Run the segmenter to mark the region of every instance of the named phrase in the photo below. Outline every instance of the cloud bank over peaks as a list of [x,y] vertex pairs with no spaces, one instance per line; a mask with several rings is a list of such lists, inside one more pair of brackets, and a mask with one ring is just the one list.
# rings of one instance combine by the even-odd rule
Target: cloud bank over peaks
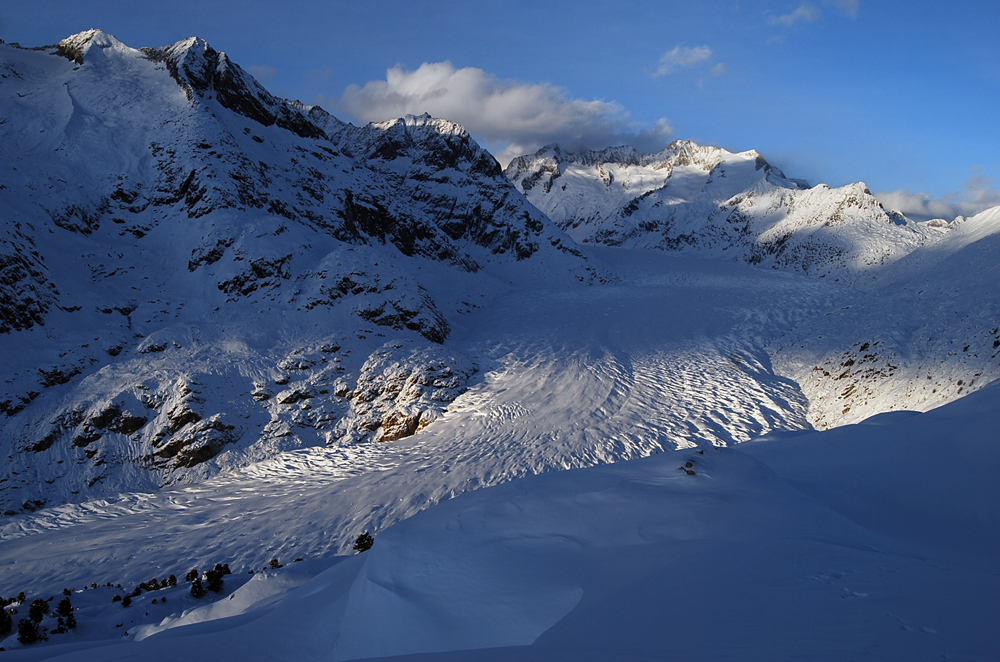
[[449,62],[423,63],[417,70],[408,70],[400,66],[388,68],[385,80],[371,81],[362,86],[350,85],[333,105],[336,109],[362,122],[378,121],[425,112],[460,123],[479,141],[491,150],[503,166],[518,155],[530,153],[549,143],[557,143],[566,150],[599,149],[612,145],[631,144],[641,151],[657,151],[668,143],[673,133],[669,121],[663,117],[651,127],[642,127],[617,103],[600,100],[571,99],[564,90],[553,85],[504,81],[481,69],[472,67],[456,68]]
[[901,189],[889,192],[875,193],[878,200],[888,209],[899,211],[915,220],[926,220],[938,218],[950,221],[961,215],[968,217],[990,208],[1000,206],[1000,191],[997,187],[995,178],[978,175],[968,179],[965,183],[964,190],[937,198],[925,193],[917,193]]

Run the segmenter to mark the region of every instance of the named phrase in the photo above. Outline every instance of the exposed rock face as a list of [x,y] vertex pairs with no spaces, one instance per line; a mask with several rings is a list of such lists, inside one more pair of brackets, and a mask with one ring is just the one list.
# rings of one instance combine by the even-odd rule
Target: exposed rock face
[[0,335],[30,328],[37,324],[42,324],[46,315],[58,296],[55,286],[44,277],[44,265],[31,238],[22,233],[18,225],[0,228]]
[[378,442],[393,441],[413,434],[430,424],[442,414],[444,407],[465,391],[469,379],[476,371],[477,367],[462,355],[436,347],[420,347],[411,343],[389,342],[371,355],[362,368],[357,384],[350,396],[352,412],[341,421],[334,433],[339,435],[338,443],[353,443],[370,439]]
[[687,252],[800,271],[819,276],[852,277],[872,267],[894,262],[943,232],[941,228],[906,220],[902,215],[886,211],[862,183],[835,189],[822,185],[810,188],[800,180],[789,179],[754,151],[735,153],[686,141],[676,141],[658,154],[638,154],[631,146],[568,155],[554,145],[512,161],[506,170],[507,177],[537,206],[579,242]]
[[[336,427],[343,417],[358,417],[351,394],[368,356],[392,338],[423,345],[447,342],[452,321],[487,284],[529,277],[538,262],[550,264],[567,279],[590,278],[589,268],[570,240],[510,184],[491,155],[455,123],[420,115],[355,128],[318,108],[274,97],[224,53],[195,37],[161,48],[133,49],[98,29],[69,37],[53,48],[29,50],[0,43],[0,328],[0,358],[8,368],[0,378],[0,452],[10,459],[0,471],[0,513],[42,500],[79,500],[103,491],[138,489],[203,478],[293,448],[336,441],[354,427]],[[415,396],[396,405],[365,403],[363,417],[383,441],[425,426],[440,408]],[[429,349],[415,355],[437,360]]]

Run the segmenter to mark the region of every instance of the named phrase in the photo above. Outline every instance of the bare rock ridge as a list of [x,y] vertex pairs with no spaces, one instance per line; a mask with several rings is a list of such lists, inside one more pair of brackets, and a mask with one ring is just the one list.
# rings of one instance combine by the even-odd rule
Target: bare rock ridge
[[539,268],[572,282],[592,278],[591,268],[569,239],[511,185],[492,156],[455,123],[423,115],[355,127],[319,108],[275,97],[224,53],[193,37],[165,47],[134,49],[101,30],[88,30],[50,47],[27,49],[0,43],[0,306],[0,452],[7,458],[0,473],[0,512],[200,479],[298,447],[398,439],[430,425],[477,371],[473,360],[442,348],[461,313],[482,305],[487,293],[533,276]]

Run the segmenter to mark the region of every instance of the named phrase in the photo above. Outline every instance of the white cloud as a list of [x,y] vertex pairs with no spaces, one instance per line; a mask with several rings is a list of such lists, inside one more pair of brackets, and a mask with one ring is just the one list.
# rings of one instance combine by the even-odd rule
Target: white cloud
[[663,55],[659,62],[659,66],[654,75],[659,76],[669,75],[679,68],[690,67],[708,60],[712,58],[712,49],[706,45],[693,47],[677,46]]
[[[787,14],[768,16],[768,24],[790,28],[800,23],[814,23],[822,16],[823,12],[816,4],[809,2],[804,2],[791,12]],[[856,18],[860,9],[860,0],[823,0],[824,5],[832,8],[850,18]]]
[[788,14],[768,17],[768,22],[772,25],[778,25],[786,27],[792,27],[797,24],[803,22],[811,23],[816,21],[821,15],[821,10],[815,5],[811,3],[804,3]]
[[825,0],[824,4],[832,6],[850,18],[856,18],[860,8],[860,0]]
[[726,70],[724,63],[720,62],[711,68],[710,73],[714,76],[718,77],[724,74]]
[[990,208],[1000,206],[1000,189],[997,188],[995,179],[979,175],[966,180],[963,191],[953,193],[937,198],[925,193],[916,193],[902,189],[890,192],[877,193],[876,197],[888,209],[900,211],[916,220],[926,220],[934,218],[942,218],[950,221],[960,215],[968,217]]
[[362,122],[377,121],[425,112],[460,123],[479,141],[491,149],[502,164],[519,155],[533,152],[546,144],[556,142],[566,150],[597,149],[612,145],[633,144],[642,152],[662,149],[673,131],[665,118],[648,129],[641,128],[619,104],[600,100],[570,99],[564,90],[547,84],[527,84],[501,80],[477,67],[456,68],[449,62],[423,63],[415,72],[397,66],[387,70],[386,79],[368,82],[364,86],[350,85],[334,104],[337,112],[345,112]]

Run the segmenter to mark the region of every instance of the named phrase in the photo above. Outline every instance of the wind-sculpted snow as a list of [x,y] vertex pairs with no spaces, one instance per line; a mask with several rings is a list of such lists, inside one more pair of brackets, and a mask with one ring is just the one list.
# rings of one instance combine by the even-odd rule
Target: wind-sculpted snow
[[[198,480],[293,448],[375,438],[392,440],[429,424],[472,372],[468,363],[455,355],[456,384],[359,416],[348,398],[369,356],[388,341],[417,342],[429,366],[410,365],[415,375],[437,362],[428,346],[441,344],[453,333],[450,319],[482,296],[545,273],[561,281],[595,280],[585,257],[572,248],[572,242],[510,186],[489,154],[463,128],[446,120],[413,117],[361,127],[346,125],[319,108],[276,98],[224,54],[198,38],[189,38],[167,47],[134,49],[98,29],[72,36],[54,47],[28,50],[0,43],[0,203],[6,211],[0,233],[0,446],[8,460],[0,472],[0,512],[12,513],[100,494]],[[344,422],[364,419],[363,433]]]
[[535,204],[578,242],[685,252],[758,265],[792,269],[819,276],[855,278],[858,273],[893,262],[944,231],[935,225],[915,223],[894,212],[887,212],[862,183],[834,189],[821,185],[809,189],[802,181],[788,178],[754,151],[738,153],[678,140],[658,154],[639,154],[630,146],[576,154],[565,154],[554,145],[512,161],[505,174]]

